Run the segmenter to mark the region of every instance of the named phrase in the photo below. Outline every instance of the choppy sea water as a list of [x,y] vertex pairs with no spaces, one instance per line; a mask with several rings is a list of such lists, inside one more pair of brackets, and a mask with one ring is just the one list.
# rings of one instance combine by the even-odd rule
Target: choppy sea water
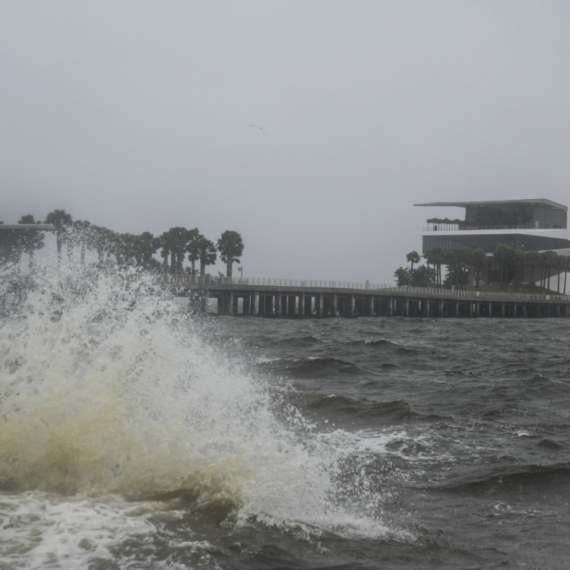
[[43,270],[22,290],[15,275],[2,274],[0,285],[0,568],[179,569],[185,568],[240,569],[512,568],[555,569],[570,568],[570,405],[568,336],[570,323],[563,319],[526,320],[362,318],[358,319],[290,320],[192,317],[179,300],[168,297],[150,278],[134,273],[114,275]]

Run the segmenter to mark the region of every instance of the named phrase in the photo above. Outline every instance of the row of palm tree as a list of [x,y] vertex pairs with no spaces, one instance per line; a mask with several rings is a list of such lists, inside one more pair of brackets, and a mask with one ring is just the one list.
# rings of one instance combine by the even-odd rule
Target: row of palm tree
[[[433,266],[435,278],[433,283],[438,286],[453,286],[458,287],[465,286],[469,281],[470,274],[474,275],[476,287],[479,287],[482,271],[486,267],[487,259],[485,252],[481,249],[462,248],[455,250],[447,251],[439,249],[434,249],[429,251],[424,254],[424,258],[428,267]],[[447,271],[444,279],[442,273],[442,266],[447,266]]]
[[[553,275],[557,275],[557,293],[566,292],[567,274],[570,270],[570,257],[560,256],[552,251],[526,251],[501,243],[496,248],[492,256],[487,256],[484,250],[467,248],[448,251],[437,249],[430,250],[423,256],[427,265],[414,268],[422,259],[416,251],[409,252],[405,258],[411,264],[409,268],[399,267],[394,274],[398,285],[465,287],[472,277],[475,286],[479,288],[483,270],[490,271],[494,266],[497,271],[502,289],[512,284],[517,291],[526,274],[529,284],[540,283],[540,287],[548,290]],[[445,278],[442,278],[442,266],[447,268]],[[564,272],[563,287],[560,276]]]
[[[207,267],[216,263],[219,254],[222,262],[226,264],[226,275],[231,278],[233,263],[239,263],[244,247],[241,235],[236,231],[226,230],[215,243],[206,238],[197,228],[172,227],[158,237],[147,231],[140,234],[120,233],[84,220],[73,220],[72,216],[64,210],[56,209],[46,215],[45,222],[35,220],[33,215],[23,215],[17,223],[22,224],[33,224],[42,223],[51,224],[56,238],[57,258],[60,265],[64,247],[71,262],[79,250],[80,262],[84,264],[88,250],[95,251],[99,264],[113,261],[119,265],[134,265],[167,273],[178,274],[188,272],[193,276],[198,274],[197,263],[200,275],[205,275]],[[28,254],[31,266],[34,262],[34,252],[44,247],[44,231],[31,229],[25,231],[5,229],[0,233],[0,258],[19,263],[22,253]],[[190,267],[183,267],[186,260],[190,262]],[[158,253],[162,260],[162,264],[154,255]]]
[[566,292],[567,274],[570,270],[570,258],[563,255],[558,255],[553,251],[545,251],[541,252],[535,251],[525,252],[520,249],[501,244],[496,248],[493,258],[500,265],[501,273],[501,283],[505,286],[509,283],[514,283],[516,290],[522,281],[527,269],[529,276],[529,283],[539,282],[541,288],[550,289],[552,277],[556,275],[557,287],[557,293],[561,292],[561,282],[560,275],[564,273],[564,284],[562,292]]
[[[0,233],[0,264],[3,260],[18,264],[23,253],[28,254],[31,266],[34,262],[34,254],[36,250],[41,249],[44,245],[44,236],[42,231],[29,230],[24,232],[14,229],[2,229]],[[20,217],[19,224],[35,224],[36,222],[31,214]]]

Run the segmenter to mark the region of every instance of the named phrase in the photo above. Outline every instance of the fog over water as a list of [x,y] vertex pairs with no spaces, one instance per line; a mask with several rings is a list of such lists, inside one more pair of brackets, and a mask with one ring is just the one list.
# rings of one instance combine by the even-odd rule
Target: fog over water
[[[244,276],[388,282],[408,251],[421,248],[420,231],[433,212],[413,207],[412,203],[436,200],[547,198],[567,204],[569,125],[568,29],[570,8],[566,2],[341,2],[328,0],[273,2],[104,1],[89,3],[56,0],[48,2],[6,1],[0,7],[0,221],[13,222],[27,212],[41,218],[54,208],[64,208],[74,216],[122,232],[159,234],[173,226],[197,227],[213,241],[227,228],[241,232],[245,241]],[[457,217],[459,209],[440,214]]]

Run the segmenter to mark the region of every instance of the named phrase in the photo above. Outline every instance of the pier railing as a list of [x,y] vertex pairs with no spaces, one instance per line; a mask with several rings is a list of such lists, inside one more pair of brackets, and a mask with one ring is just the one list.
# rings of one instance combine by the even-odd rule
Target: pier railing
[[548,294],[533,294],[502,292],[479,291],[456,289],[448,289],[441,287],[422,287],[396,286],[392,284],[384,284],[341,281],[285,279],[263,278],[255,278],[199,276],[192,277],[187,275],[166,274],[166,279],[180,286],[199,289],[207,289],[219,287],[228,288],[232,286],[261,287],[280,287],[295,288],[359,290],[371,293],[376,291],[384,293],[391,292],[402,294],[411,294],[458,297],[474,297],[482,299],[512,301],[555,300],[570,301],[570,295]]
[[532,294],[505,292],[475,291],[471,290],[419,287],[409,287],[406,286],[394,288],[398,291],[405,293],[413,293],[437,295],[448,295],[462,297],[475,297],[483,299],[523,300],[561,300],[570,301],[570,295],[553,294]]
[[243,286],[284,287],[303,288],[323,288],[346,289],[371,290],[384,289],[398,289],[394,285],[378,284],[367,282],[362,283],[358,282],[338,281],[314,280],[277,279],[271,278],[241,278],[213,277],[209,276],[201,277],[198,276],[193,278],[185,275],[168,275],[168,278],[173,281],[186,284],[190,286],[201,287],[232,286],[230,285]]

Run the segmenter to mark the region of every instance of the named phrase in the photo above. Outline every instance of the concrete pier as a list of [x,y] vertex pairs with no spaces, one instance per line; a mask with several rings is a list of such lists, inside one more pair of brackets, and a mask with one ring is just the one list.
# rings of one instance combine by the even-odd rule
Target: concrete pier
[[215,314],[237,316],[252,316],[270,318],[391,317],[434,318],[570,318],[570,296],[554,295],[531,295],[493,292],[455,291],[431,288],[392,287],[376,288],[345,288],[341,287],[301,285],[292,282],[288,285],[258,283],[259,280],[238,280],[230,282],[219,280],[202,283],[178,276],[168,276],[168,281],[177,294],[200,300],[193,302],[197,311],[203,311],[207,306],[212,313],[212,304],[207,301],[216,299]]

